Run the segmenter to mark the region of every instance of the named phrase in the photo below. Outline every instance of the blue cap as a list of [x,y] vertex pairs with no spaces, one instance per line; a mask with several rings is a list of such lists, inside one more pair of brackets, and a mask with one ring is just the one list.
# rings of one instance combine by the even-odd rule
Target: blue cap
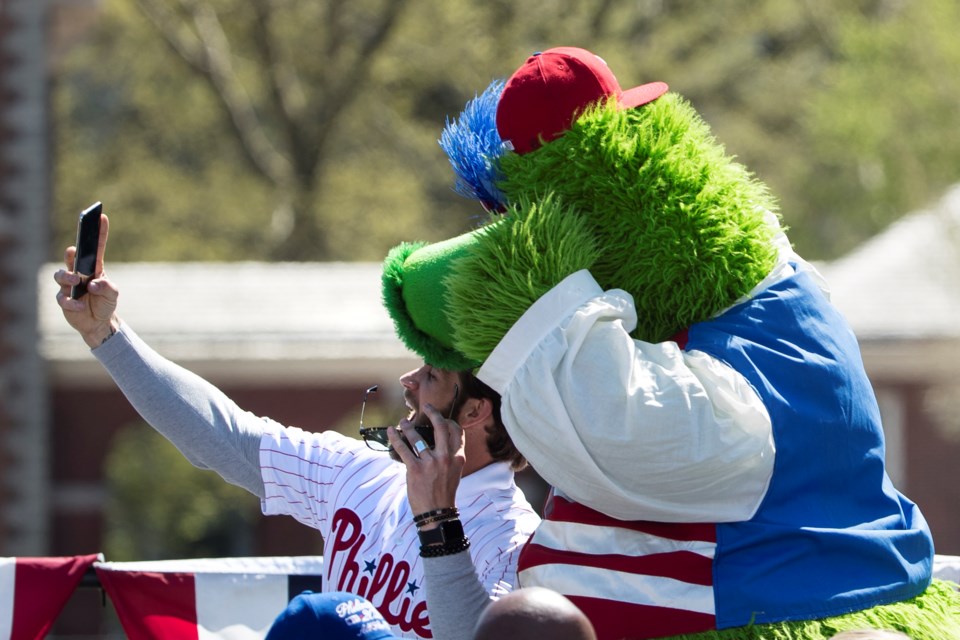
[[286,609],[277,617],[266,636],[266,640],[313,640],[320,637],[326,640],[398,640],[392,633],[389,625],[372,603],[360,596],[345,592],[313,593],[306,591],[292,599]]

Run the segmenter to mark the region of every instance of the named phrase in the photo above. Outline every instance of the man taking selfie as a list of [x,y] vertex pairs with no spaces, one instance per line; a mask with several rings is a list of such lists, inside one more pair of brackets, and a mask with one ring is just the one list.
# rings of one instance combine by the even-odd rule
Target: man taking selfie
[[[324,539],[324,590],[354,592],[375,604],[397,636],[407,638],[469,638],[473,629],[462,620],[475,620],[490,601],[515,588],[517,553],[540,521],[514,482],[514,472],[527,464],[507,436],[499,415],[499,396],[470,373],[421,366],[399,378],[410,414],[395,428],[364,430],[366,443],[332,431],[310,432],[246,412],[210,383],[157,354],[117,315],[118,285],[104,276],[103,261],[110,221],[102,217],[97,264],[86,294],[76,300],[69,294],[81,277],[73,271],[75,247],[66,249],[65,267],[53,275],[60,288],[56,298],[67,321],[80,335],[139,414],[199,468],[215,470],[222,478],[259,496],[264,515],[288,514],[319,531]],[[433,447],[424,439],[432,433]]]

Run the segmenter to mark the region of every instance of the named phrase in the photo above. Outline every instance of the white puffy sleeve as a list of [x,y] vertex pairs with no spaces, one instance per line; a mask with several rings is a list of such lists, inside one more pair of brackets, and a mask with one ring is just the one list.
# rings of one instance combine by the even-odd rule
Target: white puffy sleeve
[[571,275],[535,303],[511,329],[480,369],[478,377],[502,394],[502,418],[515,444],[545,480],[582,504],[618,519],[672,522],[728,522],[748,520],[760,505],[772,475],[775,451],[770,417],[761,399],[744,377],[721,361],[701,352],[683,352],[675,342],[649,343],[633,340],[628,333],[637,325],[632,296],[622,290],[603,291],[586,270]]

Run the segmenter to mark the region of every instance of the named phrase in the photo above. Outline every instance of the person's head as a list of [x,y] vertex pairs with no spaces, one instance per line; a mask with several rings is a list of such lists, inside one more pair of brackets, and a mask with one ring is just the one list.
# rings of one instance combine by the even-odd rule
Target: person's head
[[501,399],[499,394],[468,371],[451,371],[426,364],[401,376],[400,381],[404,388],[404,399],[411,412],[410,419],[416,424],[431,424],[423,410],[422,406],[428,402],[444,415],[450,416],[463,427],[468,449],[482,445],[493,460],[509,462],[514,471],[522,470],[528,463],[514,445],[508,434],[501,417]]
[[274,621],[265,640],[312,640],[316,638],[327,640],[396,640],[388,624],[372,603],[360,596],[345,592],[314,593],[307,591],[295,597]]
[[831,636],[830,640],[910,640],[909,636],[898,631],[882,629],[859,629],[844,631]]
[[564,596],[554,591],[539,587],[517,589],[489,605],[479,619],[472,640],[527,640],[531,638],[549,638],[553,640],[596,640],[596,634],[586,615]]

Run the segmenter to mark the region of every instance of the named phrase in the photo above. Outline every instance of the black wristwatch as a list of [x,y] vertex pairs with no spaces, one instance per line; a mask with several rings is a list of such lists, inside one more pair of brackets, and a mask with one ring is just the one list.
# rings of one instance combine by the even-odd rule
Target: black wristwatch
[[435,545],[450,546],[462,542],[465,538],[463,527],[459,519],[455,518],[447,520],[441,521],[438,527],[428,530],[418,530],[418,534],[421,545],[425,547]]

